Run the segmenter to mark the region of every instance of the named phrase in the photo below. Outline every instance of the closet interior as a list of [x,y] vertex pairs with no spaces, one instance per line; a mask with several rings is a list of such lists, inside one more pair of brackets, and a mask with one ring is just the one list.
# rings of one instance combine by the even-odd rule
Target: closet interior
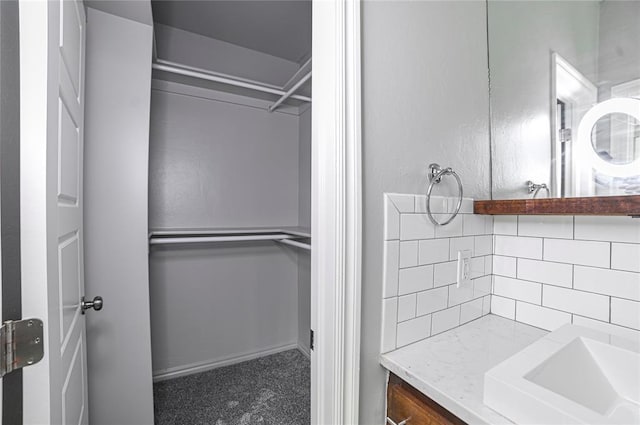
[[310,334],[310,284],[311,100],[311,1],[158,1],[152,3],[155,31],[150,124],[149,181],[149,252],[152,350],[156,423],[275,424],[309,424]]

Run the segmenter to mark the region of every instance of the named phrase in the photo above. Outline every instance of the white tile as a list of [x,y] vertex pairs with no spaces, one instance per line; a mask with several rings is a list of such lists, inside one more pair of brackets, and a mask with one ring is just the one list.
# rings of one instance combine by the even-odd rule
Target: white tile
[[527,280],[554,285],[572,288],[573,276],[573,266],[569,264],[551,262],[525,259],[521,258],[517,260],[517,278]]
[[485,275],[486,274],[484,268],[485,264],[484,257],[475,257],[471,259],[471,278],[474,279]]
[[612,243],[611,264],[611,268],[622,270],[640,272],[640,244],[630,244]]
[[640,273],[621,271],[580,266],[575,266],[574,288],[576,289],[603,294],[640,301]]
[[404,296],[398,297],[398,322],[406,321],[415,317],[416,315],[416,293]]
[[429,337],[431,332],[431,315],[426,315],[397,324],[397,348],[401,347],[420,340]]
[[427,266],[422,266],[411,268],[401,269],[399,273],[399,286],[398,291],[399,295],[404,295],[410,293],[422,291],[433,287],[433,265],[429,265]]
[[483,298],[479,298],[472,301],[465,303],[461,305],[460,318],[460,324],[466,323],[470,321],[478,318],[482,316],[483,312]]
[[431,289],[417,294],[417,315],[419,316],[423,315],[447,308],[448,302],[448,287],[441,287],[439,288]]
[[474,237],[462,237],[460,238],[450,238],[450,260],[457,260],[458,256],[458,251],[465,250],[470,250],[473,257],[474,253]]
[[429,240],[423,240],[419,241],[418,265],[444,262],[449,260],[449,239],[433,239]]
[[640,331],[640,302],[626,300],[615,298],[611,298],[611,321],[612,323],[635,329]]
[[518,301],[516,303],[516,320],[530,325],[550,331],[555,330],[564,324],[571,323],[572,318],[572,314]]
[[493,228],[494,234],[499,235],[517,235],[517,216],[511,215],[497,215],[493,217]]
[[384,200],[384,204],[385,210],[384,217],[384,230],[385,240],[399,239],[400,215],[398,211],[393,203],[385,193]]
[[456,282],[457,278],[457,261],[451,261],[451,262],[436,264],[434,267],[434,286],[438,287],[450,284]]
[[457,285],[453,284],[448,286],[449,290],[449,298],[448,302],[450,307],[469,301],[473,298],[473,283],[467,285],[463,285],[458,288]]
[[404,194],[387,194],[400,213],[414,213],[414,195]]
[[474,297],[477,297],[487,295],[491,293],[491,286],[492,281],[491,276],[486,276],[473,280],[474,292]]
[[476,319],[482,315],[482,311],[483,299],[479,298],[472,301],[465,303],[460,306],[460,324],[466,323]]
[[573,238],[573,216],[553,216],[531,215],[518,216],[518,236],[545,237],[571,239]]
[[399,245],[399,268],[412,267],[418,265],[418,241],[402,241]]
[[406,240],[429,239],[434,238],[435,230],[434,225],[429,220],[426,214],[401,214],[400,219],[400,240]]
[[535,259],[542,259],[542,245],[543,239],[538,238],[507,236],[495,236],[495,242],[494,253],[498,255],[502,255],[514,257],[519,257]]
[[498,275],[509,277],[516,277],[516,263],[517,259],[512,257],[508,257],[496,255],[493,255],[493,274]]
[[[432,196],[430,206],[432,213],[447,213],[447,206],[448,198],[440,196]],[[426,213],[426,195],[415,195],[415,213]]]
[[488,296],[483,297],[483,313],[482,311],[483,316],[489,314],[491,310],[491,295],[486,295]]
[[463,234],[466,236],[484,235],[486,230],[486,223],[485,216],[481,215],[471,214],[464,214],[463,217]]
[[640,243],[640,226],[637,219],[629,217],[601,216],[575,216],[575,239],[636,243]]
[[540,304],[542,291],[541,284],[537,283],[499,276],[495,276],[494,285],[494,294],[505,297],[524,301],[535,304]]
[[[474,209],[473,201],[475,201],[471,198],[463,198],[462,204],[459,213],[462,214],[472,214]],[[455,197],[449,197],[448,212],[453,213],[457,205],[459,198]]]
[[583,265],[609,268],[610,264],[610,243],[599,242],[572,240],[544,239],[544,260]]
[[601,320],[608,320],[609,316],[609,297],[601,295],[574,290],[558,287],[545,285],[543,293],[543,300],[542,305],[559,310],[573,313],[584,316]]
[[384,241],[384,261],[383,266],[384,270],[383,272],[384,280],[384,293],[383,297],[386,298],[397,295],[398,283],[399,253],[399,241]]
[[493,250],[493,235],[486,235],[484,236],[476,236],[474,239],[474,256],[483,256],[492,254]]
[[459,323],[460,313],[460,305],[454,307],[434,313],[433,312],[432,327],[432,335],[440,333],[458,326],[460,322]]
[[488,255],[484,257],[485,261],[485,273],[491,275],[489,274],[493,274],[493,255]]
[[485,234],[489,235],[493,235],[494,233],[494,216],[485,216]]
[[496,315],[510,319],[515,321],[515,300],[501,297],[495,295],[491,295],[491,313]]
[[637,340],[640,336],[640,331],[638,331],[604,322],[574,315],[573,318],[573,324],[591,328],[616,335],[626,339]]
[[383,300],[382,309],[382,324],[381,347],[381,352],[384,353],[394,350],[396,347],[396,338],[397,316],[397,299],[396,297]]
[[[463,226],[462,215],[457,215],[449,224],[442,226],[435,226],[435,238],[454,237],[458,237],[462,236],[463,232]],[[433,214],[435,218],[438,222],[442,223],[450,218],[450,214]]]

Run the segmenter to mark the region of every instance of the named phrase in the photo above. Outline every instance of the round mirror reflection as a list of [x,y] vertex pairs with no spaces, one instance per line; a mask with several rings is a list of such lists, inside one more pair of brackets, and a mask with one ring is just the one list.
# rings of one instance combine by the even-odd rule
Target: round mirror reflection
[[591,140],[594,151],[604,160],[612,164],[619,165],[623,165],[631,163],[640,158],[640,122],[635,117],[622,113],[611,113],[605,115],[598,119],[591,131]]

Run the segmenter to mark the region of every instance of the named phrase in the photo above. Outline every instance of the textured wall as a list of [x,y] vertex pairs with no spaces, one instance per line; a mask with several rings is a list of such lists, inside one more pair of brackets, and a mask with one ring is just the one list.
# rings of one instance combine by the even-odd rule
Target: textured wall
[[[417,2],[365,1],[362,8],[363,68],[363,253],[360,418],[361,424],[379,424],[384,422],[384,370],[378,363],[381,319],[383,238],[383,192],[418,193],[426,190],[426,167],[433,161],[460,171],[467,197],[489,198],[488,78],[487,73],[485,2]],[[437,194],[452,195],[454,188],[449,185]]]
[[273,113],[247,105],[204,97],[209,90],[192,96],[154,89],[151,98],[149,223],[151,228],[172,227],[223,227],[296,226],[298,221],[298,116],[282,113]]
[[[300,167],[299,138],[304,129],[299,124],[299,117],[291,109],[270,114],[265,108],[266,102],[199,88],[153,80],[150,155],[150,228],[228,228],[297,226],[299,221],[299,178]],[[154,248],[150,256],[153,358],[154,375],[164,377],[206,369],[296,344],[299,340],[298,329],[305,326],[299,307],[299,298],[305,295],[305,282],[297,283],[305,262],[297,260],[304,252],[273,242],[257,242],[184,247]],[[308,309],[308,296],[301,308]]]

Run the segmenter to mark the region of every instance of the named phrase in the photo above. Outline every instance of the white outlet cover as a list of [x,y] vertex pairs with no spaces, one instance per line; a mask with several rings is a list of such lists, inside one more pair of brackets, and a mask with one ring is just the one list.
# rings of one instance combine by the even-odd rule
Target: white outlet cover
[[457,272],[457,286],[458,288],[463,285],[467,285],[471,283],[471,250],[464,250],[458,251]]

